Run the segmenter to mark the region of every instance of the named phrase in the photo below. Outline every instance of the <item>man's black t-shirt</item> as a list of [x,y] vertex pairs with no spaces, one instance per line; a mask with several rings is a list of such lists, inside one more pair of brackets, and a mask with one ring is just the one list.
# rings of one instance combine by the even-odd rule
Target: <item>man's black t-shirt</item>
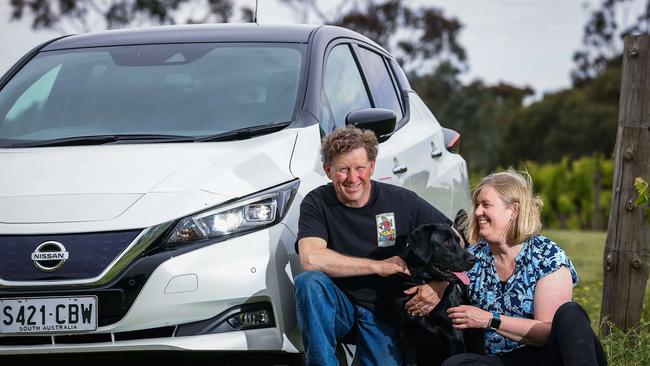
[[[301,203],[300,212],[298,240],[307,237],[318,237],[326,241],[328,248],[345,255],[380,260],[396,255],[395,244],[398,235],[405,236],[420,225],[430,223],[452,223],[447,217],[413,192],[400,187],[371,180],[371,198],[365,206],[360,208],[353,208],[343,205],[337,198],[333,185],[329,183],[312,190]],[[341,277],[333,278],[334,283],[356,304],[380,313],[384,311],[384,305],[405,287],[400,285],[403,279],[399,276],[383,277],[376,275]]]

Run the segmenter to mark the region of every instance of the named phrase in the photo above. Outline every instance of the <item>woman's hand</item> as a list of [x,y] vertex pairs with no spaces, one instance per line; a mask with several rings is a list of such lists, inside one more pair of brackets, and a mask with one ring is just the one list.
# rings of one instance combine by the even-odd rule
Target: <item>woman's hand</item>
[[464,305],[460,305],[460,306],[448,309],[447,314],[452,321],[453,327],[457,329],[480,328],[487,328],[492,317],[491,313],[474,306]]
[[449,283],[445,281],[431,281],[430,283],[412,287],[404,291],[405,294],[410,295],[414,295],[405,305],[407,312],[412,316],[424,316],[431,312],[437,305],[440,301]]

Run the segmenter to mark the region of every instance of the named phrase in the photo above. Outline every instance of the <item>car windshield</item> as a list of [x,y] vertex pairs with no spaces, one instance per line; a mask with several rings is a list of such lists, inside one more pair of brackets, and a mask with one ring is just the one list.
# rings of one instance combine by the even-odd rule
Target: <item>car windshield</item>
[[33,142],[65,139],[83,137],[85,142],[106,139],[86,139],[95,136],[154,136],[141,139],[142,143],[156,141],[156,136],[169,141],[183,141],[183,137],[195,138],[187,141],[200,141],[201,137],[226,134],[230,131],[255,128],[259,131],[274,131],[258,127],[278,125],[292,120],[298,99],[301,71],[303,67],[304,46],[296,44],[275,44],[196,43],[192,44],[164,44],[90,48],[42,52],[21,69],[0,92],[0,146],[6,147]]

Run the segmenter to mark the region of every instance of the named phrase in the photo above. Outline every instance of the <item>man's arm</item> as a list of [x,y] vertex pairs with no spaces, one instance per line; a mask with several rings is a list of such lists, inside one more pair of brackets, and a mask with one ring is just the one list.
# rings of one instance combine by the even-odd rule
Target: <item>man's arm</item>
[[305,237],[298,241],[300,261],[305,270],[316,270],[324,273],[331,277],[346,277],[376,274],[382,276],[388,276],[399,273],[410,275],[406,263],[400,258],[396,256],[391,257],[384,260],[375,260],[364,258],[354,257],[343,255],[327,248],[327,242],[321,238],[315,237]]

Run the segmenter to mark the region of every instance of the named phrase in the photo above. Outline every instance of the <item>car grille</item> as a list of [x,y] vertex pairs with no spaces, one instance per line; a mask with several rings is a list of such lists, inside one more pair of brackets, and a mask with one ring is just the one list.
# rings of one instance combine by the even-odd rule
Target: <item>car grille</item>
[[[165,235],[165,226],[161,226],[136,240],[135,239],[141,231],[137,230],[127,232],[107,233],[105,234],[121,234],[112,237],[118,242],[124,242],[123,248],[129,247],[129,240],[145,245],[143,249],[135,251],[136,255],[132,258],[128,258],[128,264],[121,270],[111,275],[106,283],[86,284],[65,284],[66,278],[44,282],[32,282],[31,286],[21,286],[20,282],[0,285],[0,298],[72,297],[83,296],[96,296],[98,301],[98,327],[109,326],[119,321],[126,315],[150,276],[159,265],[170,258],[189,252],[210,244],[215,241],[202,241],[181,246],[164,247],[158,244],[155,239]],[[61,335],[0,335],[0,345],[31,345],[110,342],[137,339],[168,337],[174,336],[177,327],[172,326],[134,331],[114,333],[92,333]],[[17,237],[1,236],[5,244],[13,242],[10,238]],[[81,234],[87,238],[92,238],[94,234]],[[93,241],[88,241],[87,246],[94,247]],[[0,268],[4,265],[4,257],[0,261]],[[48,240],[52,240],[54,236],[48,236]],[[63,235],[68,238],[73,235]],[[182,331],[183,335],[190,335]]]
[[[6,281],[57,281],[87,279],[99,276],[124,250],[142,230],[130,230],[128,231],[70,234],[40,235],[0,235],[0,253],[3,253],[0,268],[0,279]],[[59,269],[49,272],[38,269],[32,259],[32,254],[40,244],[48,241],[61,243],[68,253],[69,257]]]
[[176,327],[174,326],[162,327],[142,330],[110,333],[97,333],[66,335],[38,336],[0,336],[0,346],[28,346],[64,344],[79,344],[98,343],[130,340],[173,337]]

